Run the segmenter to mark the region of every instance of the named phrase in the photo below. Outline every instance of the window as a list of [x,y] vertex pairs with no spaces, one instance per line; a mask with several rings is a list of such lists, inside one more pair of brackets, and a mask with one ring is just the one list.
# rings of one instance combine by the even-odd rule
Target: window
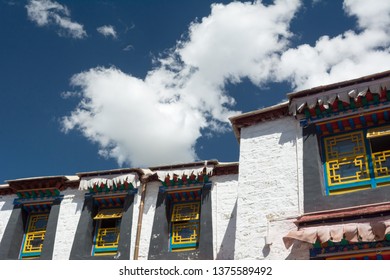
[[[390,126],[385,126],[387,127],[382,127],[374,129],[369,130],[367,133],[367,138],[369,139],[371,147],[372,155],[373,168],[374,174],[376,178],[390,176]],[[378,184],[381,185],[381,183]]]
[[46,232],[46,228],[49,215],[49,212],[41,213],[35,213],[33,212],[28,215],[27,221],[28,219],[27,224],[23,240],[22,245],[20,256],[21,260],[22,259],[40,258],[41,253]]
[[170,246],[170,251],[187,250],[195,249],[198,247],[199,237],[199,226],[200,206],[200,202],[193,202],[191,203],[178,203],[174,204],[171,216]]
[[92,256],[101,255],[113,255],[117,253],[118,247],[120,229],[120,225],[122,216],[122,208],[101,208],[98,212],[94,219],[96,222],[94,237],[92,252]]
[[323,138],[324,170],[325,175],[326,189],[328,195],[338,194],[365,189],[367,189],[390,185],[390,128],[386,127],[381,127],[373,129],[363,130],[347,133],[338,134],[329,136]]
[[195,191],[190,191],[176,192],[169,195],[169,203],[171,211],[170,216],[170,221],[169,225],[170,229],[169,248],[170,251],[176,251],[193,250],[198,248],[200,231],[200,189]]

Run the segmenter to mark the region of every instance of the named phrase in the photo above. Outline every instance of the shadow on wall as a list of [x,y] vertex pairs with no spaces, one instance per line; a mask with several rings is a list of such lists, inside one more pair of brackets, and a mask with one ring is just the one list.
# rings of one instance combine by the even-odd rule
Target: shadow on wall
[[[12,212],[14,206],[13,202],[14,200],[12,199],[10,200],[5,200],[5,202],[4,204],[0,206],[0,211],[8,211]],[[1,238],[4,233],[6,226],[8,222],[8,220],[2,221],[4,220],[0,220],[0,241],[1,239]]]
[[14,207],[14,203],[13,205],[14,199],[10,199],[12,200],[5,200],[5,203],[0,207],[0,211],[8,211],[6,210],[12,211]]
[[237,225],[236,227],[237,221],[237,201],[236,199],[235,205],[231,214],[231,216],[221,244],[221,246],[216,258],[218,260],[233,260],[234,258],[235,246],[236,233]]
[[310,258],[310,253],[309,251],[312,247],[312,245],[308,243],[299,241],[295,241],[292,246],[290,253],[286,258],[286,260],[309,260]]

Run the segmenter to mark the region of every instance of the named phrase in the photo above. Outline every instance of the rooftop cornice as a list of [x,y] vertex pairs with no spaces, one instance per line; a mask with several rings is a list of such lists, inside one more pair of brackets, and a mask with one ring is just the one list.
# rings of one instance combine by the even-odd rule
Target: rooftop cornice
[[288,93],[287,96],[290,100],[294,98],[297,98],[316,94],[329,91],[334,90],[340,89],[345,87],[354,86],[359,84],[372,82],[389,77],[390,77],[390,70],[378,73],[344,81],[316,87],[313,88],[300,91]]
[[253,111],[235,116],[229,118],[233,128],[234,133],[238,142],[240,142],[241,132],[241,128],[253,125],[261,122],[268,121],[281,118],[289,115],[289,111],[288,106],[290,102],[286,101],[273,106],[272,106]]
[[143,169],[139,168],[123,168],[119,169],[113,169],[109,170],[93,171],[76,173],[77,176],[81,179],[81,178],[98,176],[117,175],[129,173],[137,173],[140,177],[145,174],[144,173]]

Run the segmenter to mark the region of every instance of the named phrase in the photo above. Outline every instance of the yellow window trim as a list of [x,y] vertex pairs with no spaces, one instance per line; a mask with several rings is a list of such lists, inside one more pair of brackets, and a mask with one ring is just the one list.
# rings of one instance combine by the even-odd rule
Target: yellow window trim
[[385,136],[386,136],[390,135],[390,126],[382,126],[384,127],[379,127],[371,129],[368,130],[367,133],[366,137],[369,139],[374,138]]
[[[172,213],[171,218],[171,222],[186,221],[195,220],[199,220],[200,206],[200,202],[193,202],[191,203],[182,203],[174,204]],[[186,208],[190,210],[190,211],[186,213],[183,213],[182,210]]]
[[123,214],[123,209],[119,208],[111,208],[107,209],[103,209],[99,210],[95,217],[93,218],[94,220],[109,219],[114,219],[121,218]]

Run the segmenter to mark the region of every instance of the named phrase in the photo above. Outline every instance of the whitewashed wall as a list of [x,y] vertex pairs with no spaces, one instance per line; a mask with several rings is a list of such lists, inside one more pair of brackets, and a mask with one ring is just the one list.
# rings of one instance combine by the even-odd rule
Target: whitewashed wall
[[57,229],[55,239],[55,243],[53,253],[53,259],[61,260],[65,260],[69,259],[71,250],[82,209],[84,202],[84,196],[86,192],[75,189],[67,189],[61,192],[64,196],[61,203],[57,226]]
[[[237,201],[238,175],[234,175],[215,176],[211,177],[212,183],[212,206],[214,253],[214,258],[219,259],[234,259],[237,211],[236,205]],[[65,260],[69,259],[72,246],[84,203],[85,195],[86,191],[75,189],[67,189],[61,192],[63,198],[60,207],[53,253],[53,259],[58,260]],[[160,182],[151,182],[147,184],[146,193],[142,224],[139,253],[139,260],[146,260],[148,256],[156,205]],[[2,237],[13,208],[13,200],[17,197],[14,195],[0,196],[0,238]],[[141,195],[141,187],[139,184],[139,192],[135,195],[133,216],[130,252],[130,259],[133,259],[134,253]]]
[[213,234],[214,258],[216,259],[229,260],[234,259],[235,241],[236,233],[237,209],[236,205],[237,201],[238,174],[233,175],[215,176],[211,177],[212,185],[212,208],[213,216],[212,214]]
[[[308,257],[308,249],[294,247],[287,251],[281,239],[287,232],[295,227],[293,220],[302,213],[303,206],[302,153],[302,140],[301,129],[296,121],[290,117],[283,118],[261,123],[241,129],[240,150],[240,167],[238,193],[238,208],[235,259],[304,259]],[[266,239],[272,245],[266,245]]]
[[15,195],[6,195],[4,196],[0,196],[0,242],[1,242],[6,227],[14,206],[13,203],[14,199],[18,197]]
[[[213,229],[213,240],[214,258],[219,259],[234,259],[234,242],[236,226],[236,208],[238,179],[238,175],[226,175],[224,176],[215,176],[211,177],[212,185],[212,209],[213,213],[212,217]],[[149,246],[150,243],[158,193],[161,183],[157,182],[152,182],[147,185],[147,187],[144,210],[140,243],[139,258],[141,260],[145,260],[148,258]],[[134,233],[136,230],[138,217],[134,216],[133,229]],[[132,241],[132,252],[134,252],[134,247],[135,237]],[[139,207],[137,203],[137,208]]]
[[[139,247],[139,254],[138,259],[143,260],[147,260],[148,256],[149,248],[151,237],[154,218],[156,208],[156,204],[159,188],[162,184],[158,182],[152,182],[147,184],[144,206],[141,235]],[[135,226],[133,222],[133,232],[135,232],[137,227],[138,217],[134,216]],[[135,237],[132,241],[132,248],[134,247]],[[132,253],[134,253],[134,249],[132,249]],[[140,191],[138,195],[141,195]],[[139,208],[139,206],[136,207]]]

